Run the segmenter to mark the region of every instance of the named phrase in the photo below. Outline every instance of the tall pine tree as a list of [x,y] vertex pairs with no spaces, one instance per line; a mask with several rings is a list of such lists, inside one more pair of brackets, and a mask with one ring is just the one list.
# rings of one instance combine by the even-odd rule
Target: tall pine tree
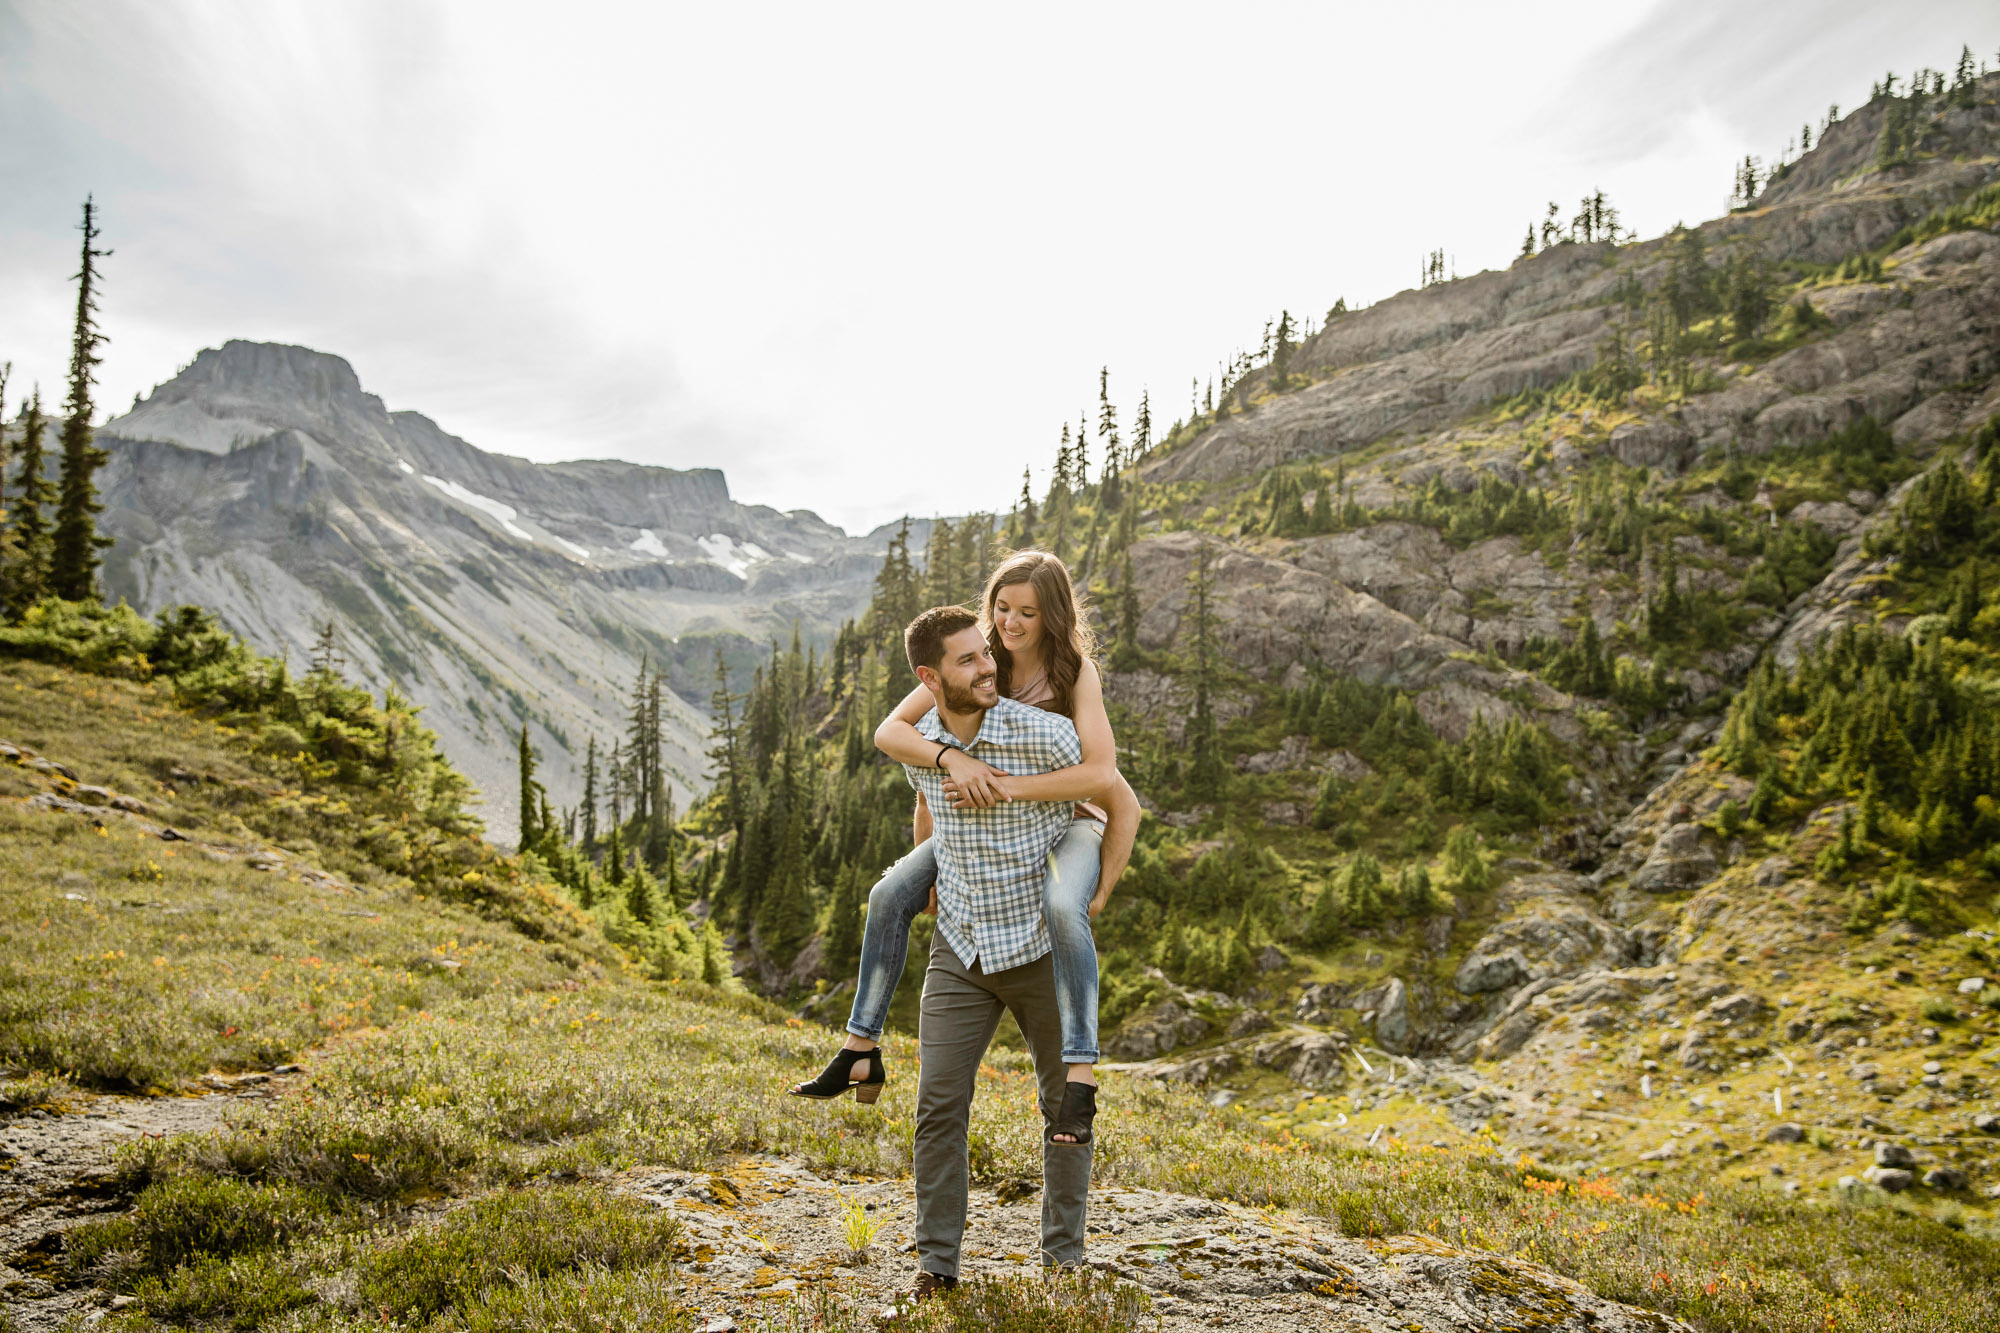
[[44,421],[38,389],[24,405],[21,416],[20,469],[16,479],[16,496],[10,516],[14,548],[5,576],[4,592],[9,613],[17,618],[48,592],[51,539],[45,507],[54,497],[54,489],[45,476]]
[[92,426],[94,373],[101,360],[98,350],[107,339],[96,327],[97,297],[96,261],[112,252],[94,247],[100,233],[96,225],[94,203],[88,197],[83,210],[81,259],[65,421],[60,434],[63,468],[58,492],[49,568],[49,586],[54,595],[73,601],[95,600],[98,551],[111,543],[97,535],[94,518],[102,509],[93,478],[108,454],[95,446]]

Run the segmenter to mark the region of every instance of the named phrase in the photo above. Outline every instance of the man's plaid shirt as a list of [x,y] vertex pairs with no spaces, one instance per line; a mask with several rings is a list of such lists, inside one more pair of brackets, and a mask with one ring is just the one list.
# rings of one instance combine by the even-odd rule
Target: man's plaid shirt
[[[1034,962],[1051,950],[1042,896],[1050,852],[1068,828],[1074,809],[1072,802],[1004,802],[986,809],[954,809],[943,791],[944,769],[905,765],[911,786],[924,795],[934,824],[933,846],[938,868],[938,927],[951,950],[967,968],[977,963],[988,974]],[[956,747],[1009,774],[1027,776],[1081,763],[1081,744],[1072,721],[1064,716],[1002,697],[984,716],[981,730],[970,745],[963,745],[942,724],[935,707],[916,724],[920,733],[932,741]]]

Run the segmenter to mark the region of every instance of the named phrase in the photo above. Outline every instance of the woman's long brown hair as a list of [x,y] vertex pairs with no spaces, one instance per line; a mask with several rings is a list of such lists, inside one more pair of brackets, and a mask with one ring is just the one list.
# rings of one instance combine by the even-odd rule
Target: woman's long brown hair
[[995,602],[1002,587],[1028,584],[1036,591],[1043,628],[1043,665],[1053,696],[1054,711],[1073,717],[1075,686],[1084,660],[1095,657],[1096,641],[1066,566],[1057,556],[1041,550],[1026,549],[1012,553],[992,572],[983,595],[984,629],[997,666],[997,687],[1003,696],[1012,697],[1012,661],[1010,651],[1003,646],[995,621]]

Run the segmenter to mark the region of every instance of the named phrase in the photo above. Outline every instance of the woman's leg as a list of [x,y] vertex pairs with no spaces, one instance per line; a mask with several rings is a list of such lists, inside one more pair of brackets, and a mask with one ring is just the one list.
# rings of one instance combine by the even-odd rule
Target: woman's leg
[[1094,1082],[1093,1066],[1097,1061],[1098,963],[1088,906],[1098,887],[1103,826],[1093,819],[1076,819],[1052,851],[1044,891],[1045,918],[1050,932],[1058,1005],[1062,1022],[1062,1058],[1073,1081]]
[[890,1003],[905,968],[912,919],[925,908],[938,871],[931,842],[927,839],[887,870],[870,891],[857,978],[857,990],[847,1025],[849,1049],[873,1049],[882,1033]]

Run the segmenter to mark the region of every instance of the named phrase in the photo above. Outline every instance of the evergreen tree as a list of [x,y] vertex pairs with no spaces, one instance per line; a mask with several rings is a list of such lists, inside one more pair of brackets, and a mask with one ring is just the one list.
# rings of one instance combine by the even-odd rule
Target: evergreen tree
[[545,831],[539,817],[545,798],[542,785],[535,780],[536,756],[530,741],[528,725],[524,722],[521,727],[517,749],[519,785],[518,847],[523,852],[535,850],[541,842]]
[[1212,700],[1215,684],[1215,653],[1211,610],[1212,584],[1210,547],[1205,540],[1198,548],[1196,560],[1188,576],[1188,607],[1193,619],[1192,630],[1195,700],[1186,735],[1190,759],[1189,785],[1194,794],[1210,798],[1220,795],[1226,776]]
[[607,883],[614,889],[622,888],[625,884],[626,860],[622,827],[614,821],[605,845],[603,870]]
[[599,799],[598,786],[598,766],[596,742],[594,735],[589,738],[587,745],[584,784],[581,805],[582,847],[587,857],[595,855],[598,829],[597,816]]
[[1135,465],[1143,461],[1152,449],[1152,436],[1153,426],[1148,392],[1142,389],[1142,397],[1134,421],[1134,437],[1128,461]]
[[1309,908],[1304,933],[1304,940],[1310,946],[1324,948],[1336,942],[1343,936],[1347,922],[1347,904],[1336,881],[1330,879],[1324,883]]
[[809,799],[796,738],[788,738],[780,770],[778,792],[767,817],[767,833],[775,834],[775,853],[754,915],[757,933],[765,954],[783,967],[791,964],[813,929],[815,915],[808,860],[807,830]]
[[1118,634],[1112,657],[1112,664],[1116,667],[1128,669],[1136,665],[1142,659],[1138,636],[1141,613],[1141,606],[1129,548],[1122,557],[1119,572],[1119,585],[1116,603],[1118,610]]
[[843,867],[836,873],[825,935],[825,954],[829,975],[840,977],[852,975],[859,964],[867,901],[868,886],[864,881],[864,873],[859,866],[850,864]]
[[1036,539],[1037,513],[1035,502],[1032,496],[1030,470],[1024,466],[1021,494],[1017,503],[1009,533],[1008,544],[1016,549],[1033,547]]
[[112,544],[97,535],[94,518],[102,509],[95,486],[95,473],[109,455],[95,446],[91,419],[95,411],[92,393],[95,371],[101,360],[98,351],[106,339],[96,326],[97,278],[95,261],[112,253],[94,247],[100,234],[95,221],[94,202],[88,198],[83,208],[81,259],[65,418],[60,435],[63,464],[50,549],[49,588],[55,595],[73,601],[95,600],[99,549]]
[[1771,282],[1761,258],[1753,253],[1739,252],[1730,265],[1728,273],[1728,301],[1735,335],[1739,340],[1756,337],[1769,314],[1771,303]]
[[1115,510],[1121,502],[1121,471],[1124,464],[1114,408],[1108,396],[1108,366],[1100,372],[1100,402],[1098,430],[1103,459],[1100,474],[1101,483],[1099,499],[1099,510]]
[[20,469],[16,479],[16,497],[11,515],[11,534],[15,539],[15,549],[6,576],[5,593],[9,612],[17,617],[48,592],[51,538],[44,508],[54,497],[54,488],[44,475],[44,443],[45,425],[38,389],[24,405],[21,414]]
[[1291,387],[1290,365],[1294,346],[1295,327],[1288,310],[1283,310],[1276,327],[1271,364],[1271,383],[1274,392],[1283,393]]

